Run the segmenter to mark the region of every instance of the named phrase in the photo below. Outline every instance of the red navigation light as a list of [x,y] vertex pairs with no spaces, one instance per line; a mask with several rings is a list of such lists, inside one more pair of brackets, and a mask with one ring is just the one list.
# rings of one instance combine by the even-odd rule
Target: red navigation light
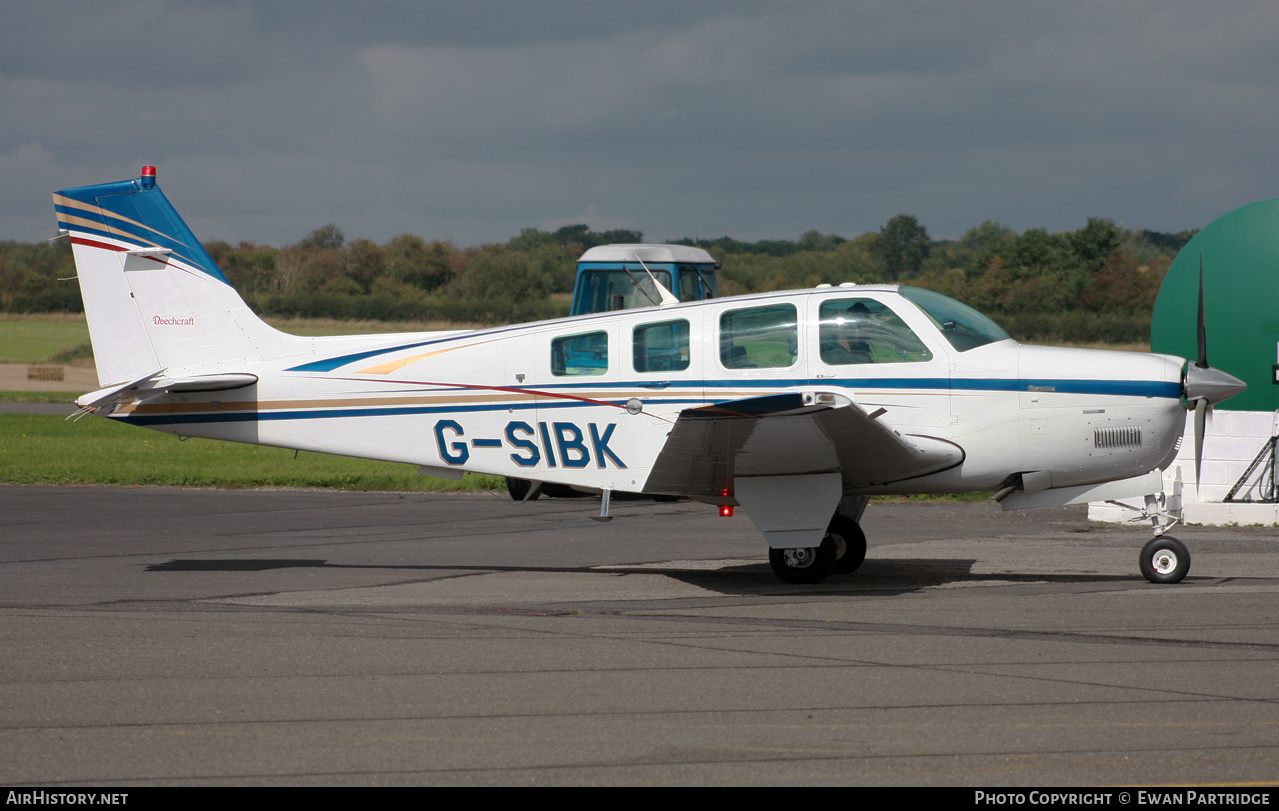
[[156,181],[156,168],[153,166],[144,166],[141,171],[140,184],[143,189],[151,189],[155,187]]
[[143,166],[141,172],[141,176],[146,177],[156,177],[156,166]]
[[734,506],[726,504],[720,506],[719,511],[719,515],[722,517],[732,517],[734,514]]

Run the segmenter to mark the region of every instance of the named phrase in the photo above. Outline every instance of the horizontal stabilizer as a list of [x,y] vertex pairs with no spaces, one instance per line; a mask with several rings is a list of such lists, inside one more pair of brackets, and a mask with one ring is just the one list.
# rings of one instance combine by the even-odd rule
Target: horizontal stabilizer
[[229,390],[241,388],[252,385],[258,381],[258,376],[251,373],[216,373],[218,374],[197,375],[174,378],[167,378],[161,379],[155,388],[173,392],[196,392]]
[[75,402],[82,408],[100,408],[114,402],[119,402],[128,397],[145,395],[160,392],[195,392],[228,390],[246,387],[259,381],[257,375],[249,373],[224,373],[166,378],[162,369],[132,381],[104,388],[81,396]]

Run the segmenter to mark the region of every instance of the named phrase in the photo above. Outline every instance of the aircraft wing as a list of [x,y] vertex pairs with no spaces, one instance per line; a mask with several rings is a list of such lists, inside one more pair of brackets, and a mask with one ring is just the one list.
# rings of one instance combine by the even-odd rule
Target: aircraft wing
[[844,396],[822,392],[803,392],[752,398],[687,410],[680,415],[652,469],[644,492],[722,497],[738,476],[778,476],[841,472],[843,490],[863,488],[922,476],[952,467],[964,461],[964,452],[957,444],[931,437],[901,433],[880,420],[884,409],[869,413]]

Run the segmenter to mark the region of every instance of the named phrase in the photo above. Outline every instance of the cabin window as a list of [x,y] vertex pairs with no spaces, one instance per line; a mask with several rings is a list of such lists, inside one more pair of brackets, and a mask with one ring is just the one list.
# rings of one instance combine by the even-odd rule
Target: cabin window
[[690,348],[690,333],[689,322],[683,319],[636,326],[633,333],[633,363],[635,372],[657,372],[680,371],[689,368]]
[[796,309],[791,303],[727,311],[720,317],[720,360],[724,367],[731,369],[764,368],[782,368],[794,365],[798,356],[797,324]]
[[843,365],[877,363],[921,362],[931,360],[932,354],[913,331],[887,306],[873,299],[855,298],[826,300],[822,303],[819,312],[820,324],[819,331],[820,357],[827,365]]
[[553,340],[551,346],[551,359],[552,373],[557,376],[604,375],[608,370],[608,333],[603,331],[560,337]]

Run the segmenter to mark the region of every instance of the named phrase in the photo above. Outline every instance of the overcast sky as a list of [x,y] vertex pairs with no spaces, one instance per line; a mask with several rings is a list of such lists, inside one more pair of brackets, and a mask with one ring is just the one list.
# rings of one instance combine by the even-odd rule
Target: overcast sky
[[1275,0],[1196,2],[644,2],[233,2],[77,2],[0,0],[0,238],[34,242],[55,233],[50,191],[136,177],[142,164],[156,164],[160,185],[201,239],[290,244],[326,223],[380,242],[403,232],[469,245],[506,240],[527,226],[550,230],[570,223],[639,230],[653,241],[684,236],[794,239],[809,228],[853,238],[903,211],[917,216],[933,237],[955,237],[987,218],[1017,229],[1075,230],[1093,215],[1160,232],[1196,228],[1241,205],[1279,195],[1279,7]]

